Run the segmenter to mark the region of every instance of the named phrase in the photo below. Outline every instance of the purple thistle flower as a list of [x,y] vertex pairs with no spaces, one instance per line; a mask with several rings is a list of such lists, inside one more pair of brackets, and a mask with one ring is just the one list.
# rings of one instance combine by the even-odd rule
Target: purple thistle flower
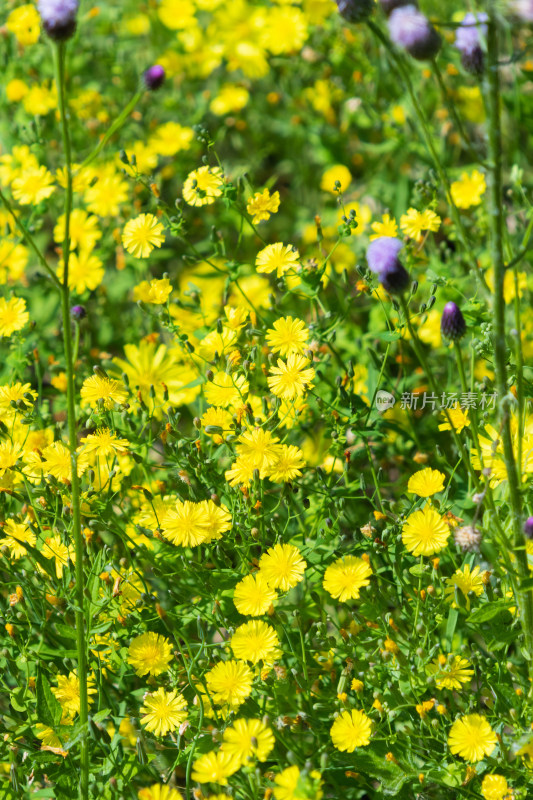
[[460,51],[462,63],[465,69],[470,72],[476,74],[482,74],[484,62],[484,57],[480,39],[480,34],[484,39],[487,34],[487,27],[488,15],[483,12],[476,15],[470,13],[466,14],[460,26],[456,32],[455,46]]
[[527,539],[533,539],[533,517],[529,517],[526,521],[524,525],[524,533]]
[[336,0],[339,13],[344,19],[351,23],[356,23],[364,20],[371,14],[374,6],[374,0]]
[[79,3],[78,0],[38,0],[38,10],[44,27],[48,35],[53,39],[59,41],[70,38],[74,33],[76,26],[76,17]]
[[388,16],[397,8],[404,6],[409,5],[417,6],[417,3],[413,2],[413,0],[380,0],[380,3],[384,12]]
[[391,14],[388,21],[391,40],[396,44],[402,47],[413,57],[418,60],[430,59],[436,56],[441,44],[441,38],[425,16],[413,4],[396,8]]
[[450,341],[458,341],[465,335],[467,326],[463,315],[456,303],[450,301],[444,307],[441,318],[441,331],[443,336]]
[[165,70],[161,65],[155,64],[144,72],[143,78],[146,88],[151,91],[156,90],[161,87],[165,79]]
[[377,274],[380,281],[386,290],[391,294],[401,294],[407,287],[410,281],[409,275],[398,258],[398,254],[404,245],[399,239],[392,237],[380,237],[369,244],[366,255],[368,265],[371,271]]
[[369,244],[366,255],[368,264],[371,271],[378,274],[385,269],[395,265],[399,263],[398,254],[403,247],[403,243],[399,239],[392,237],[380,237]]

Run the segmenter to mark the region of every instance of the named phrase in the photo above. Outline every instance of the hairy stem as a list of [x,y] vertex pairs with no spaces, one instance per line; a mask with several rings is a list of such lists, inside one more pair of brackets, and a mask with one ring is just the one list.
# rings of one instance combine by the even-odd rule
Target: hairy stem
[[76,630],[78,673],[80,700],[80,721],[82,727],[80,745],[79,797],[83,800],[89,800],[89,757],[87,733],[88,715],[86,636],[84,605],[84,546],[81,528],[80,501],[80,487],[77,466],[76,396],[71,319],[70,314],[69,266],[70,246],[70,216],[72,209],[72,170],[71,147],[66,108],[65,89],[65,43],[54,45],[54,62],[65,164],[67,176],[64,207],[65,221],[65,232],[62,249],[63,259],[63,278],[61,286],[61,300],[64,346],[67,383],[67,408],[68,434],[71,463],[73,526],[72,532],[74,541],[76,560],[75,564]]
[[[497,388],[499,399],[498,409],[507,477],[512,532],[520,584],[529,577],[525,539],[522,527],[522,500],[512,440],[510,406],[511,398],[507,386],[506,329],[504,287],[505,272],[504,249],[504,224],[502,178],[502,143],[500,105],[499,47],[495,3],[491,0],[489,8],[489,19],[487,39],[488,53],[487,83],[486,88],[488,119],[489,188],[489,219],[492,261],[494,268],[493,314],[494,318],[494,358]],[[525,640],[525,648],[529,662],[530,677],[533,677],[533,593],[519,588],[518,603]]]

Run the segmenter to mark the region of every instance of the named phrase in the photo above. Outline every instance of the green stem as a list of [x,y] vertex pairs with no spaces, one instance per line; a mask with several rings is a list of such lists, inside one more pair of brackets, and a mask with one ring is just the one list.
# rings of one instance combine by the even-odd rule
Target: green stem
[[104,135],[98,144],[81,165],[80,169],[84,168],[94,161],[103,149],[109,140],[123,125],[137,104],[143,93],[139,91],[132,98]]
[[28,245],[33,251],[39,261],[53,282],[58,287],[60,287],[60,282],[43,255],[32,236],[24,226],[18,215],[13,208],[10,202],[0,190],[0,199],[8,212],[12,216],[17,227],[20,231],[24,239]]
[[400,75],[409,94],[414,111],[419,121],[423,139],[427,149],[433,161],[438,174],[445,191],[446,197],[459,240],[465,252],[469,257],[468,268],[473,264],[476,271],[476,275],[481,286],[488,294],[489,290],[484,276],[470,247],[467,235],[458,210],[452,198],[450,182],[436,149],[426,116],[413,87],[408,70],[403,59],[396,51],[392,44],[378,25],[371,20],[366,20],[369,28],[382,43],[388,52]]
[[432,62],[434,72],[442,94],[443,99],[449,113],[452,118],[458,133],[470,156],[475,161],[480,161],[479,155],[474,150],[465,130],[454,103],[450,98],[450,96],[436,57]]
[[81,725],[80,752],[79,795],[81,800],[89,800],[89,755],[87,734],[88,730],[87,657],[84,604],[84,546],[81,528],[80,499],[80,487],[77,466],[77,443],[75,399],[76,393],[74,371],[72,334],[70,312],[69,269],[70,245],[70,217],[72,209],[72,169],[71,148],[65,100],[65,43],[54,45],[54,66],[61,123],[62,138],[67,179],[66,185],[64,211],[65,217],[65,234],[62,248],[64,267],[61,288],[61,299],[64,345],[67,381],[67,408],[68,434],[71,463],[73,531],[76,559],[75,567],[76,627],[77,654],[80,701],[80,721]]
[[[487,83],[486,88],[488,119],[489,191],[489,221],[491,241],[491,259],[494,266],[494,285],[493,304],[494,326],[494,361],[499,404],[498,408],[507,478],[515,556],[517,560],[517,570],[522,584],[529,576],[525,539],[522,527],[522,500],[515,457],[512,443],[510,401],[507,384],[506,331],[504,288],[505,271],[504,250],[504,225],[502,171],[502,143],[500,105],[499,47],[495,1],[491,0],[489,7],[489,18],[487,38],[488,51]],[[520,618],[523,629],[530,675],[533,679],[533,595],[531,591],[520,590],[516,600],[521,612]]]

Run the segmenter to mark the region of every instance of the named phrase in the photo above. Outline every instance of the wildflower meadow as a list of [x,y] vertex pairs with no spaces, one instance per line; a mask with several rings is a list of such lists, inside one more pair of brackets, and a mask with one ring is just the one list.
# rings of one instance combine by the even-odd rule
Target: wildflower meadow
[[231,0],[0,0],[0,800],[380,800],[526,800],[533,797],[533,276],[533,0]]

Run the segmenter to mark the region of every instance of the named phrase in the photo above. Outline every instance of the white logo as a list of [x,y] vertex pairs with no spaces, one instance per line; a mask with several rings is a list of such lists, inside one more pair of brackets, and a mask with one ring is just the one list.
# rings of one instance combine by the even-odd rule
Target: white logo
[[395,405],[395,400],[394,396],[390,393],[386,391],[382,390],[378,390],[376,394],[375,404],[379,411],[383,412]]

